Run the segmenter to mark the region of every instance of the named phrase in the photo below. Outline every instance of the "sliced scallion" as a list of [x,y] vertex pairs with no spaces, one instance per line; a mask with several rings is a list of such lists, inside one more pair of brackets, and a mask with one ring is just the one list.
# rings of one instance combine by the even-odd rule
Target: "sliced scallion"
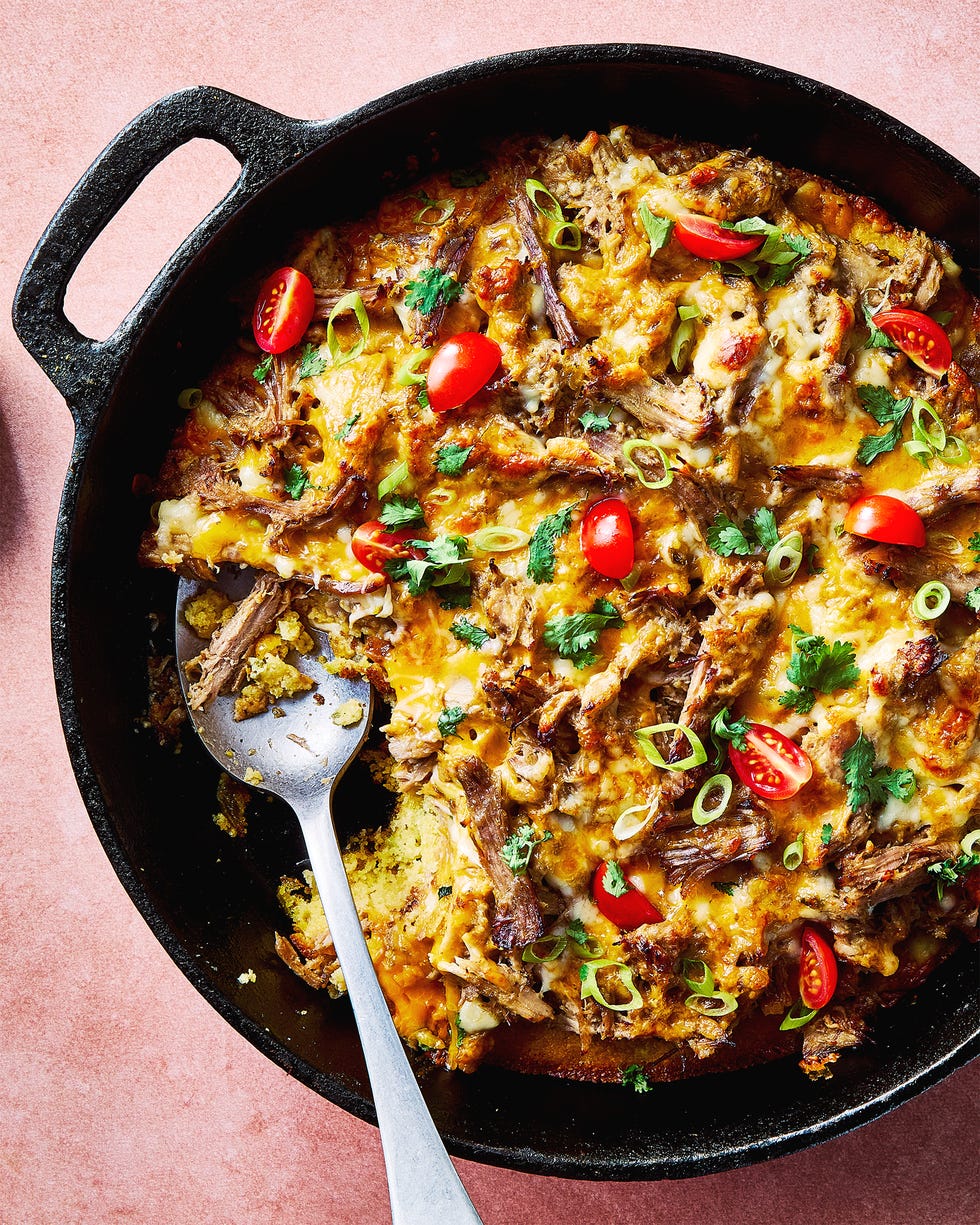
[[980,829],[975,829],[969,833],[962,839],[960,844],[962,852],[966,855],[973,854],[980,840]]
[[771,584],[777,586],[787,586],[795,576],[803,559],[804,551],[804,542],[802,534],[797,530],[786,535],[769,551],[765,566],[765,578]]
[[[707,762],[707,754],[699,737],[689,727],[676,723],[666,723],[638,729],[635,734],[643,754],[652,765],[673,772],[682,772]],[[667,762],[653,743],[653,735],[670,732],[679,732],[687,739],[691,747],[691,754],[678,762]]]
[[541,964],[555,960],[563,954],[568,940],[564,934],[554,934],[543,937],[524,948],[522,952],[522,961],[526,963]]
[[719,991],[709,995],[695,994],[688,997],[685,1001],[685,1005],[700,1015],[707,1017],[719,1017],[727,1015],[737,1010],[738,1004],[737,999],[730,992]]
[[903,447],[907,454],[918,462],[924,467],[928,467],[934,455],[932,447],[921,441],[914,440],[903,443]]
[[681,975],[689,990],[698,995],[708,996],[715,992],[715,982],[713,974],[707,963],[702,960],[696,960],[684,959],[681,968]]
[[783,854],[783,866],[790,871],[794,871],[799,868],[803,861],[804,856],[803,843],[803,836],[801,832],[795,840],[786,847]]
[[948,607],[951,599],[951,594],[947,586],[936,580],[923,585],[916,593],[912,603],[912,611],[921,620],[927,621],[935,619],[944,613]]
[[399,487],[409,474],[409,469],[406,461],[400,461],[379,483],[377,492],[378,500],[381,501]]
[[[797,1001],[787,1012],[780,1025],[780,1031],[786,1031],[796,1029],[808,1024],[817,1014],[817,1010],[811,1009],[804,1009],[802,1001]],[[794,1010],[798,1010],[794,1016]]]
[[[445,198],[433,199],[424,192],[420,191],[416,197],[422,202],[423,206],[414,216],[414,222],[436,227],[443,225],[456,211],[456,202],[451,198]],[[427,214],[435,212],[435,219],[426,220]]]
[[[701,826],[706,825],[720,818],[727,809],[733,792],[733,781],[727,774],[719,773],[708,779],[697,794],[693,806],[692,819],[695,824]],[[709,800],[713,793],[718,793],[715,800],[709,807]]]
[[483,552],[494,552],[499,553],[508,552],[526,545],[530,539],[530,534],[522,529],[503,526],[489,526],[480,529],[472,535],[471,540],[473,546]]
[[[592,999],[605,1008],[616,1011],[631,1011],[641,1006],[643,1002],[642,997],[634,983],[631,969],[624,964],[610,959],[601,958],[583,963],[580,969],[580,996],[581,1000]],[[609,968],[617,971],[622,985],[630,994],[630,999],[625,1003],[613,1003],[604,996],[597,979],[598,970]]]
[[[939,453],[945,448],[947,440],[946,432],[942,422],[935,410],[923,399],[917,397],[913,399],[912,416],[912,436],[915,441],[928,445],[934,453]],[[924,417],[931,418],[931,423],[922,421]]]
[[[327,344],[334,367],[340,367],[359,357],[364,350],[370,333],[370,324],[364,303],[359,293],[354,291],[341,297],[330,313],[327,323]],[[353,310],[361,335],[347,350],[343,349],[335,332],[335,323],[341,316]]]
[[[674,473],[665,451],[659,446],[645,439],[631,439],[623,444],[622,453],[627,467],[639,482],[648,489],[657,489],[664,488],[670,485],[674,478]],[[656,452],[663,465],[663,474],[657,481],[652,481],[647,478],[637,461],[633,457],[634,452],[642,449],[651,450]]]
[[953,466],[965,466],[970,460],[970,452],[963,440],[957,437],[951,436],[947,438],[947,444],[937,457],[945,464]]
[[569,935],[568,940],[568,945],[572,954],[581,960],[589,961],[601,958],[603,951],[603,947],[597,937],[587,934],[584,940],[580,941],[574,939]]
[[[547,244],[555,249],[575,251],[581,249],[581,231],[577,224],[566,220],[561,204],[547,188],[539,180],[528,178],[525,182],[525,190],[533,206],[549,223],[546,239]],[[568,240],[562,240],[562,233],[568,231]]]
[[686,365],[693,347],[695,335],[694,320],[702,315],[699,307],[695,306],[681,306],[676,309],[680,321],[674,333],[671,344],[671,361],[676,371],[680,373]]
[[203,393],[200,388],[191,387],[181,391],[177,399],[178,407],[184,411],[190,411],[196,408],[200,403],[203,398]]
[[426,383],[426,375],[418,372],[419,365],[433,353],[434,349],[430,347],[413,352],[399,368],[395,376],[395,381],[399,386],[422,385]]
[[653,814],[653,807],[649,804],[641,804],[632,806],[624,810],[617,819],[612,829],[613,837],[620,841],[624,841],[636,836],[644,829],[651,819]]

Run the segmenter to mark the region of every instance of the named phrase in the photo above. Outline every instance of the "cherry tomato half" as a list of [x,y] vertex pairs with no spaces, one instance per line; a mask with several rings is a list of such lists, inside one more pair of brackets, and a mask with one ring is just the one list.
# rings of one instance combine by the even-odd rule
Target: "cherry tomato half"
[[300,341],[311,321],[315,304],[313,287],[308,277],[297,269],[287,266],[271,274],[263,284],[257,298],[253,318],[253,332],[256,342],[263,351],[275,354],[282,353]]
[[600,912],[608,919],[622,929],[629,930],[644,924],[662,922],[663,916],[638,887],[623,873],[627,891],[618,895],[610,891],[606,882],[610,867],[608,861],[602,861],[595,870],[592,880],[592,896]]
[[890,495],[872,494],[860,498],[849,507],[844,520],[844,529],[850,533],[879,542],[917,547],[923,547],[926,542],[925,526],[916,511],[901,500]]
[[581,523],[580,534],[581,548],[587,562],[596,572],[606,577],[616,579],[624,578],[633,570],[635,562],[634,537],[629,511],[625,503],[618,499],[608,498],[593,504],[587,510]]
[[803,928],[799,976],[799,984],[802,1001],[808,1009],[819,1010],[827,1005],[835,992],[838,979],[838,968],[835,956],[829,944],[819,932],[807,925]]
[[416,537],[417,533],[408,528],[392,532],[388,531],[378,520],[364,522],[357,528],[351,541],[351,550],[356,560],[367,569],[375,573],[385,573],[385,563],[393,559],[407,556],[411,551],[406,546],[406,542]]
[[756,794],[772,799],[785,799],[794,796],[812,777],[812,764],[807,754],[783,734],[766,725],[751,723],[746,734],[746,749],[738,750],[734,744],[729,744],[729,759],[742,782]]
[[888,336],[890,340],[918,366],[926,372],[938,377],[947,371],[952,360],[952,350],[950,340],[941,326],[928,316],[916,310],[905,308],[893,308],[881,312],[872,317],[874,325]]
[[674,234],[681,245],[694,254],[707,259],[722,260],[741,259],[764,244],[764,235],[745,235],[726,229],[709,218],[693,214],[688,214],[678,218],[675,224]]
[[463,405],[487,384],[499,365],[502,353],[496,342],[481,333],[463,332],[452,337],[440,346],[431,359],[427,377],[427,391],[430,407],[437,412],[444,412]]

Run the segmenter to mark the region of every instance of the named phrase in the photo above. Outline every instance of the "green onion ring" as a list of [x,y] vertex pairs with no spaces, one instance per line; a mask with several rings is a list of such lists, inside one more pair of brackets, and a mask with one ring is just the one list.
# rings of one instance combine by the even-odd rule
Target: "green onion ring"
[[[701,826],[706,825],[720,818],[726,811],[733,792],[733,781],[727,774],[720,773],[714,775],[706,781],[696,796],[693,807],[692,818],[694,824]],[[720,800],[711,807],[707,807],[707,800],[711,793],[718,790],[722,793]]]
[[[648,440],[639,438],[629,440],[623,444],[622,451],[624,461],[639,482],[648,489],[657,489],[664,488],[670,485],[674,478],[674,474],[665,451],[659,446]],[[634,452],[640,449],[646,449],[655,451],[663,464],[664,472],[662,477],[655,481],[648,480],[636,460],[632,458]]]
[[[625,841],[638,835],[646,826],[652,818],[653,808],[652,804],[639,804],[627,808],[620,814],[612,828],[612,836],[619,841]],[[638,820],[633,816],[637,813],[644,813],[645,815],[642,820]]]
[[[944,463],[953,466],[964,466],[970,461],[970,452],[963,440],[957,437],[950,436],[947,440],[946,448],[939,452],[938,458]],[[947,453],[952,446],[954,454],[948,455]]]
[[398,463],[379,483],[377,492],[378,500],[381,501],[401,485],[404,480],[408,477],[409,473],[407,462],[403,460]]
[[[592,999],[607,1009],[617,1011],[631,1011],[643,1005],[643,998],[634,983],[631,969],[624,964],[610,959],[597,959],[582,964],[580,968],[580,996],[581,1000]],[[623,1004],[610,1003],[603,995],[597,980],[597,971],[607,967],[614,968],[618,971],[622,984],[630,993],[630,1000]]]
[[960,844],[962,852],[967,855],[973,854],[977,845],[980,840],[980,829],[975,829],[969,833],[962,839]]
[[[912,435],[914,440],[927,445],[937,454],[945,448],[947,441],[945,428],[939,416],[927,401],[917,397],[913,401],[912,416],[913,420]],[[923,415],[928,415],[932,420],[933,425],[923,424]]]
[[[715,993],[715,982],[713,974],[707,963],[702,960],[696,960],[684,959],[681,966],[681,975],[688,988],[696,995],[708,996]],[[697,978],[691,977],[695,972],[698,976]]]
[[[555,221],[549,224],[546,236],[546,241],[553,249],[560,250],[577,251],[581,249],[581,231],[576,223],[568,221],[559,222]],[[560,241],[560,237],[566,229],[569,233],[568,241]]]
[[945,612],[949,605],[951,598],[951,593],[945,585],[937,581],[933,581],[923,585],[916,593],[912,603],[912,611],[921,620],[926,621],[936,619]]
[[[688,727],[675,723],[666,723],[641,728],[636,731],[635,735],[640,744],[641,751],[650,763],[660,768],[673,772],[682,772],[707,762],[707,754],[699,737]],[[656,733],[679,732],[688,740],[692,750],[690,755],[678,762],[667,763],[653,743],[652,738]]]
[[194,409],[199,405],[203,398],[203,393],[200,388],[191,387],[181,391],[177,399],[177,403],[179,408],[184,411],[190,411]]
[[693,347],[695,338],[695,329],[693,319],[688,318],[681,321],[674,332],[671,343],[670,358],[675,370],[680,374],[686,365]]
[[[434,227],[442,226],[456,211],[456,201],[450,198],[433,199],[421,191],[416,197],[423,202],[423,207],[416,213],[413,219],[415,223],[427,224]],[[425,222],[424,218],[431,210],[436,210],[438,214],[437,219],[431,222]]]
[[908,441],[903,444],[903,448],[909,456],[915,459],[924,467],[928,467],[935,454],[932,447],[928,444],[920,441]]
[[799,868],[803,861],[804,856],[803,845],[803,834],[799,833],[796,839],[785,848],[783,855],[783,866],[790,871],[794,871]]
[[[541,964],[556,960],[564,952],[567,942],[566,936],[560,933],[545,936],[525,947],[522,952],[522,961],[526,963]],[[550,950],[545,953],[538,953],[534,951],[546,945]]]
[[472,544],[482,552],[494,552],[499,553],[508,552],[526,545],[530,539],[530,534],[522,529],[503,526],[489,526],[477,530],[471,537]]
[[707,1017],[719,1017],[727,1015],[737,1010],[738,1004],[737,999],[730,993],[723,991],[719,991],[709,995],[699,994],[693,994],[685,999],[685,1005],[700,1015]]
[[817,1014],[817,1010],[811,1009],[800,1012],[794,1016],[794,1009],[803,1009],[802,1001],[798,1001],[791,1006],[780,1025],[780,1031],[787,1031],[799,1028],[809,1023]]
[[765,577],[768,582],[776,586],[787,586],[796,575],[804,555],[804,542],[802,534],[797,530],[787,534],[769,551],[765,566]]
[[[334,367],[340,367],[354,360],[363,353],[370,331],[370,324],[364,303],[359,293],[354,291],[341,297],[330,313],[327,323],[327,344]],[[360,336],[346,351],[342,348],[336,335],[334,326],[336,319],[352,310],[361,332]]]
[[569,937],[568,945],[572,954],[581,960],[590,961],[601,957],[604,950],[598,938],[588,934],[584,941],[577,941]]
[[[544,185],[540,180],[529,178],[525,180],[525,191],[535,209],[541,214],[550,220],[563,223],[565,219],[562,207],[556,198]],[[545,203],[541,203],[538,197],[544,197]]]
[[419,365],[433,353],[434,349],[430,347],[413,352],[409,357],[399,368],[395,376],[395,381],[399,386],[422,385],[426,382],[426,375],[417,372]]

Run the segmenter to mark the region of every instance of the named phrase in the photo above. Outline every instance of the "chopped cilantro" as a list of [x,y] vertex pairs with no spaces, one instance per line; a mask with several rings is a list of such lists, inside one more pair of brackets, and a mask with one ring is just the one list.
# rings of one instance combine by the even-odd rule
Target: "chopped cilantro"
[[437,894],[439,900],[443,899],[451,895],[453,890],[451,885],[443,885],[438,887]]
[[774,514],[768,507],[762,507],[754,512],[746,522],[746,531],[751,524],[753,534],[761,547],[768,550],[776,546],[779,541],[779,534]]
[[746,735],[750,729],[749,721],[744,716],[729,720],[729,710],[726,706],[713,717],[710,727],[710,734],[716,748],[716,756],[715,763],[716,767],[720,766],[725,752],[725,743],[732,742],[737,750],[743,751],[747,748]]
[[488,174],[478,166],[458,168],[450,171],[449,178],[451,185],[458,188],[475,187],[483,184],[488,178]]
[[824,567],[819,565],[819,552],[818,547],[815,543],[811,543],[808,547],[806,553],[806,559],[808,570],[811,575],[818,575],[824,573]]
[[334,436],[336,441],[344,441],[349,435],[354,426],[360,418],[361,413],[355,413],[346,420]]
[[552,839],[553,835],[548,831],[538,836],[535,828],[529,824],[524,824],[513,834],[506,839],[501,850],[501,857],[515,875],[521,875],[526,872],[534,846]]
[[458,726],[466,717],[466,710],[458,705],[442,709],[437,719],[437,727],[443,738],[450,738],[458,735]]
[[444,475],[455,476],[461,473],[473,449],[473,446],[461,446],[457,444],[448,444],[439,448],[436,454],[436,470]]
[[419,386],[417,392],[417,396],[420,407],[425,408],[430,407],[429,399],[426,386]]
[[602,878],[602,888],[611,895],[617,897],[625,895],[628,891],[629,885],[625,878],[618,862],[611,860],[605,860],[606,870]]
[[792,624],[790,628],[795,638],[794,650],[787,671],[787,680],[798,688],[779,694],[779,705],[793,708],[803,714],[808,713],[814,705],[816,692],[830,693],[840,689],[849,688],[859,679],[860,671],[855,664],[855,651],[850,643],[836,640],[829,646],[822,636],[809,634]]
[[973,560],[975,564],[980,564],[980,531],[972,534],[967,544],[968,548],[974,551],[974,556]]
[[640,203],[638,210],[638,214],[649,241],[651,256],[666,245],[670,238],[674,227],[674,220],[654,214],[645,203]]
[[273,356],[270,352],[253,368],[253,378],[260,383],[264,382],[270,373],[273,360]]
[[848,798],[852,812],[856,812],[866,804],[884,803],[890,794],[906,802],[916,791],[916,780],[910,769],[893,770],[887,767],[875,765],[876,754],[874,746],[870,739],[861,732],[854,744],[844,752],[842,760],[845,782],[849,788]]
[[733,225],[729,223],[721,223],[723,227],[742,234],[765,235],[765,240],[761,247],[742,259],[726,261],[719,267],[725,272],[735,271],[753,279],[759,288],[766,290],[786,283],[792,273],[812,251],[810,243],[802,235],[788,234],[757,216],[741,220]]
[[481,627],[473,623],[464,617],[459,617],[452,622],[449,628],[454,637],[477,650],[493,636]]
[[452,276],[435,267],[431,267],[421,271],[416,278],[406,283],[405,305],[425,315],[429,315],[440,305],[447,306],[454,302],[462,292],[462,285]]
[[652,1087],[647,1077],[637,1064],[632,1064],[623,1069],[622,1074],[622,1084],[627,1087],[631,1088],[638,1093],[642,1093],[650,1091]]
[[707,544],[716,552],[725,557],[734,556],[751,556],[759,546],[768,551],[779,542],[779,533],[774,514],[768,507],[762,507],[748,517],[741,528],[722,511],[717,514],[713,523],[707,530]]
[[284,479],[284,486],[286,491],[293,500],[298,500],[311,483],[305,470],[298,464],[294,462],[286,471]]
[[468,565],[470,556],[466,540],[463,536],[444,536],[432,541],[418,539],[408,542],[413,550],[421,552],[422,557],[402,557],[389,560],[384,567],[390,578],[407,582],[409,595],[416,596],[434,588],[439,594],[443,608],[466,607],[470,604],[471,581]]
[[558,538],[567,534],[571,526],[571,515],[577,503],[573,503],[559,511],[543,519],[536,527],[530,540],[527,576],[539,584],[553,581],[555,564],[555,543]]
[[735,882],[720,882],[716,881],[712,883],[713,888],[719,892],[731,897],[735,887]]
[[588,934],[585,929],[583,923],[578,919],[573,919],[568,924],[566,928],[566,934],[568,939],[577,944],[584,944],[588,938]]
[[820,837],[822,845],[827,846],[830,844],[833,833],[833,828],[831,823],[827,822],[822,825]]
[[954,885],[974,869],[980,867],[980,853],[974,852],[970,854],[964,853],[955,860],[948,859],[929,866],[926,871],[936,878],[937,894],[939,901],[943,899],[946,884]]
[[603,597],[596,600],[590,612],[554,617],[545,622],[542,636],[545,645],[555,650],[561,658],[571,660],[577,669],[588,667],[596,662],[597,656],[593,649],[597,645],[600,632],[607,627],[622,627],[624,623],[617,608],[609,601]]
[[318,348],[314,347],[310,342],[303,346],[298,374],[298,378],[302,379],[319,376],[327,369],[329,363],[322,357]]
[[585,432],[602,432],[610,429],[612,424],[608,414],[598,414],[591,410],[587,410],[577,419]]
[[980,586],[977,586],[967,593],[964,599],[964,604],[969,610],[980,613]]
[[424,514],[419,501],[415,498],[409,498],[393,495],[384,502],[380,512],[379,519],[383,526],[389,529],[394,530],[417,525],[424,527]]
[[861,305],[865,320],[869,330],[869,337],[864,346],[867,350],[879,348],[895,350],[897,347],[884,332],[877,328],[873,321],[873,312],[869,308],[866,302],[862,299]]
[[875,385],[863,384],[857,387],[857,392],[863,408],[880,424],[891,426],[885,433],[864,436],[859,444],[856,455],[857,462],[868,466],[880,455],[894,450],[901,440],[903,422],[913,403],[912,397],[896,398],[887,389]]

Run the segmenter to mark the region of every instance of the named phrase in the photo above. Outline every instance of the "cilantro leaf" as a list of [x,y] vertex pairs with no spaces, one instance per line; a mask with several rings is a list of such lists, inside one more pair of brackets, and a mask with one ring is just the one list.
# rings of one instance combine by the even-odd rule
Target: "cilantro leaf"
[[822,636],[809,634],[792,624],[790,628],[795,638],[794,650],[787,668],[787,680],[798,688],[780,694],[778,700],[781,706],[794,708],[800,713],[808,713],[813,707],[817,692],[830,693],[842,688],[849,688],[860,678],[860,671],[855,664],[855,651],[850,643],[836,640],[829,646]]
[[886,334],[876,327],[873,321],[873,313],[869,308],[866,302],[862,299],[861,305],[865,320],[869,330],[869,337],[864,346],[867,349],[875,349],[879,348],[895,350],[897,347]]
[[526,823],[506,839],[501,850],[501,857],[515,875],[521,875],[526,872],[534,846],[552,839],[553,835],[549,831],[537,837],[537,830],[531,825]]
[[579,944],[584,944],[588,938],[588,934],[585,929],[581,919],[573,919],[567,924],[566,931],[567,938],[573,942]]
[[766,290],[785,284],[802,261],[812,253],[812,246],[803,235],[789,234],[758,217],[744,218],[733,225],[729,223],[721,223],[723,227],[743,234],[766,235],[762,246],[742,259],[725,261],[719,267],[724,271],[733,271],[752,278],[760,289]]
[[578,419],[584,431],[589,432],[602,432],[610,429],[612,424],[608,414],[600,414],[596,413],[591,410],[587,410]]
[[881,425],[904,421],[905,416],[914,403],[911,396],[901,398],[893,396],[886,388],[870,384],[859,384],[856,389],[863,408]]
[[964,599],[964,604],[969,610],[980,613],[980,586],[977,586],[967,593]]
[[463,286],[451,275],[443,272],[438,268],[431,267],[421,271],[416,278],[406,283],[405,305],[424,315],[430,315],[439,305],[448,306],[461,295]]
[[555,541],[569,532],[571,525],[571,515],[577,504],[576,502],[545,518],[536,526],[529,543],[529,553],[527,571],[528,577],[538,584],[552,582],[554,578],[555,560]]
[[349,435],[354,426],[360,418],[360,413],[358,412],[349,417],[335,434],[334,437],[336,441],[344,441]]
[[591,666],[598,658],[593,649],[598,643],[599,634],[607,627],[622,627],[624,623],[617,608],[605,598],[599,598],[594,603],[591,611],[552,618],[545,623],[542,636],[545,645],[557,651],[560,658],[571,660],[578,669]]
[[622,1084],[638,1093],[650,1092],[652,1086],[644,1073],[637,1064],[632,1064],[622,1070]]
[[389,529],[394,530],[416,525],[425,526],[423,510],[417,498],[409,498],[393,495],[386,500],[381,509],[379,519],[383,526]]
[[879,455],[893,451],[902,439],[902,426],[900,422],[896,422],[883,434],[866,435],[861,439],[856,452],[856,461],[865,466],[870,465]]
[[450,171],[449,178],[451,185],[458,188],[473,187],[481,185],[488,180],[488,174],[478,166],[458,168]]
[[384,566],[389,577],[397,581],[406,581],[410,595],[417,596],[431,589],[437,589],[443,607],[467,607],[470,602],[471,579],[468,564],[471,559],[466,539],[461,536],[442,536],[433,541],[414,539],[407,543],[414,551],[422,553],[422,557],[400,557],[389,560]]
[[747,521],[746,530],[750,526],[760,546],[768,551],[779,543],[779,534],[774,514],[768,507],[762,507],[754,512]]
[[707,530],[707,544],[716,552],[725,557],[734,555],[747,556],[754,552],[754,545],[738,525],[722,512],[718,512],[713,523]]
[[451,895],[452,893],[452,885],[443,885],[438,887],[437,895],[440,900]]
[[975,564],[980,564],[980,531],[972,534],[967,544],[968,548],[974,551],[974,556],[973,560]]
[[318,348],[314,347],[310,342],[303,346],[298,374],[298,378],[302,379],[319,376],[327,369],[329,362],[322,357]]
[[437,727],[443,738],[457,736],[459,724],[466,718],[466,710],[458,705],[442,709],[437,718]]
[[273,360],[273,356],[270,352],[253,368],[253,378],[260,383],[264,382],[270,373]]
[[853,813],[865,805],[873,803],[884,803],[890,794],[906,802],[917,789],[914,775],[910,769],[893,770],[884,766],[877,767],[875,749],[870,739],[861,731],[856,741],[844,752],[842,762],[850,807]]
[[733,895],[735,885],[734,882],[718,882],[716,881],[711,884],[718,892],[725,894],[730,897]]
[[818,575],[824,573],[824,567],[819,565],[819,551],[818,547],[814,542],[807,547],[806,558],[808,570],[811,575]]
[[439,448],[436,454],[436,470],[444,475],[455,476],[461,473],[473,449],[473,446],[461,446],[457,444],[448,444]]
[[449,628],[454,637],[477,650],[491,638],[492,634],[464,617],[459,617],[452,622]]
[[964,877],[975,868],[980,867],[980,853],[974,852],[969,854],[965,853],[959,856],[955,861],[950,859],[928,866],[926,871],[936,878],[938,900],[942,901],[946,884],[957,884]]
[[737,750],[743,751],[747,748],[746,736],[750,728],[750,723],[744,716],[729,720],[729,709],[726,705],[712,719],[710,727],[710,734],[716,748],[716,756],[715,765],[720,767],[725,751],[725,743],[732,742]]
[[284,478],[284,486],[286,491],[293,500],[298,500],[311,483],[306,472],[298,463],[293,463],[286,471]]
[[629,885],[618,862],[611,860],[604,860],[606,870],[602,878],[602,887],[611,895],[617,897],[625,895],[628,891]]
[[827,822],[822,825],[820,839],[822,845],[827,846],[830,844],[833,833],[833,828],[831,822]]
[[675,224],[673,220],[654,214],[645,203],[640,203],[638,210],[638,215],[648,238],[651,256],[666,245],[670,238]]

